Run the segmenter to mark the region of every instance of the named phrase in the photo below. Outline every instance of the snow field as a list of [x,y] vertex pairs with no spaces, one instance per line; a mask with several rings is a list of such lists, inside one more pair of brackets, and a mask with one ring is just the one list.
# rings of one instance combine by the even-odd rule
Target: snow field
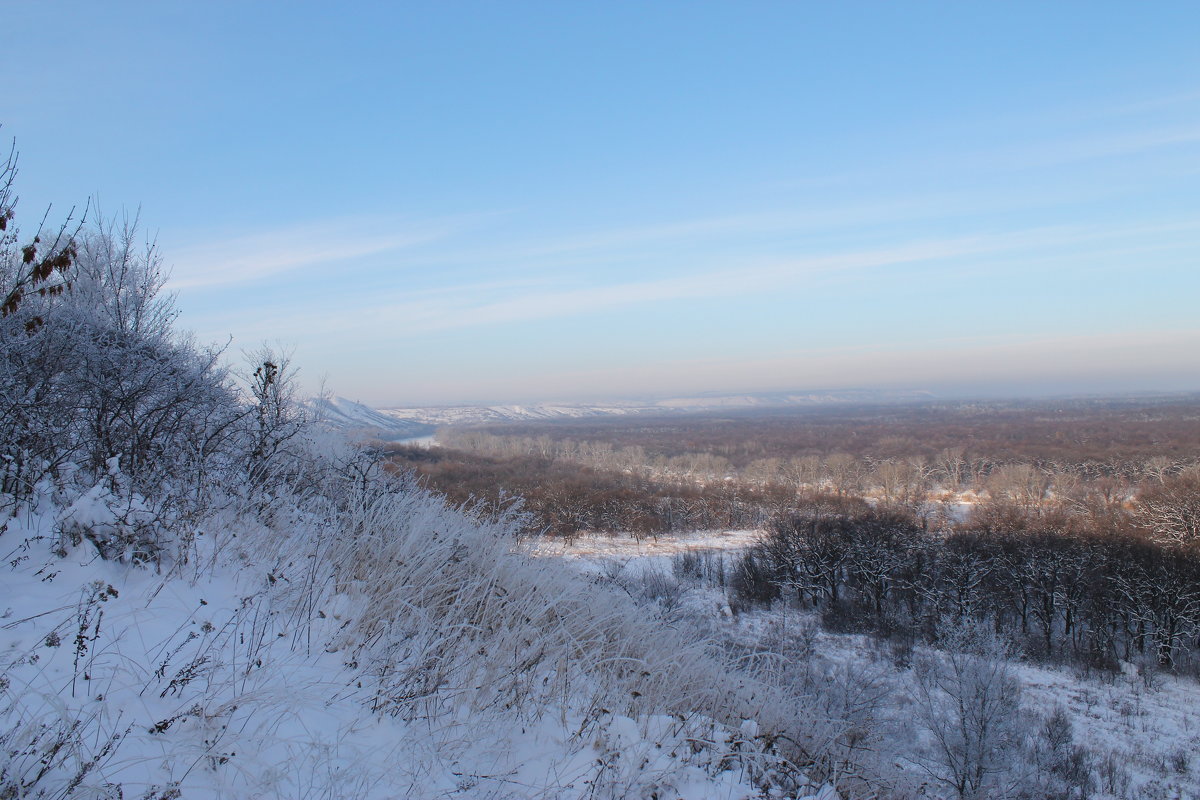
[[85,493],[66,509],[44,497],[35,509],[10,521],[0,540],[7,562],[0,602],[0,724],[6,779],[29,785],[27,796],[240,798],[607,797],[738,798],[758,796],[765,781],[803,793],[804,777],[767,745],[759,730],[791,730],[804,721],[788,717],[786,698],[745,674],[734,673],[706,639],[669,626],[624,595],[553,562],[511,552],[511,532],[504,520],[482,523],[410,488],[393,487],[346,509],[282,496],[259,522],[229,509],[196,523],[183,556],[156,569],[102,560],[87,538],[61,555],[63,522],[106,525],[103,492]]
[[[728,532],[699,533],[641,541],[587,535],[574,542],[542,542],[534,547],[539,556],[561,556],[582,572],[625,587],[631,594],[654,598],[677,624],[702,629],[765,662],[774,659],[776,668],[810,684],[815,707],[808,712],[815,731],[822,716],[855,721],[865,739],[860,743],[897,793],[889,796],[941,797],[918,765],[929,739],[915,722],[913,656],[939,654],[919,646],[907,656],[865,635],[825,633],[816,615],[784,605],[732,614],[723,590],[672,569],[675,557],[688,551],[736,557],[738,548],[753,545],[754,536]],[[1094,800],[1153,800],[1171,798],[1200,798],[1200,686],[1193,680],[1127,664],[1120,675],[1011,662],[1006,667],[1020,684],[1020,704],[1034,727],[1060,707],[1069,716],[1075,743],[1087,751]],[[665,579],[676,584],[670,592],[657,585]]]

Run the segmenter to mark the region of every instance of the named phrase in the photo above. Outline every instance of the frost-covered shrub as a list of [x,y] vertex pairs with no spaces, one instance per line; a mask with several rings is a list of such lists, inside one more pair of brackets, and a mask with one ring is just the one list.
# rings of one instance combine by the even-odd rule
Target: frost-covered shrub
[[[242,384],[224,364],[221,349],[202,346],[175,329],[174,299],[163,291],[162,259],[153,244],[140,241],[136,219],[119,225],[99,218],[51,237],[39,230],[25,245],[16,229],[10,178],[15,170],[11,159],[0,167],[0,293],[5,297],[0,322],[0,502],[11,512],[37,495],[41,484],[51,485],[68,504],[86,494],[115,518],[102,524],[72,515],[63,518],[65,538],[91,540],[105,558],[134,554],[142,560],[182,555],[195,521],[216,504],[235,502],[255,492],[262,505],[304,467],[288,449],[307,425],[307,414],[293,396],[294,382],[288,360],[267,349],[251,354],[251,373]],[[99,498],[100,484],[107,484],[105,498]]]
[[1032,752],[1037,768],[1037,781],[1041,795],[1049,800],[1070,800],[1089,797],[1093,786],[1092,772],[1094,759],[1089,750],[1075,743],[1074,728],[1067,710],[1060,706],[1054,709],[1043,721],[1032,744]]
[[[139,492],[148,494],[203,495],[240,445],[240,424],[247,411],[226,371],[219,365],[220,351],[200,347],[173,329],[175,314],[170,298],[161,294],[163,280],[154,247],[137,248],[135,226],[92,225],[77,234],[63,292],[26,299],[0,326],[0,426],[5,434],[6,491],[14,500],[29,495],[39,479],[60,476],[64,464],[78,464],[84,481],[105,475],[111,458],[119,458],[122,472]],[[30,330],[21,318],[32,313],[41,322]],[[9,263],[7,281],[17,280]]]
[[1020,763],[1027,725],[1020,708],[1020,686],[1010,666],[1011,648],[988,629],[962,626],[950,629],[943,642],[944,650],[924,652],[914,665],[914,702],[918,720],[928,736],[928,749],[917,763],[937,782],[950,789],[962,800],[1002,795],[1019,785],[1020,779],[1013,768]]
[[249,485],[265,495],[290,478],[278,469],[290,442],[306,427],[307,417],[293,396],[294,383],[287,358],[265,349],[251,355],[250,373],[241,384],[223,363],[222,349],[200,345],[174,327],[177,315],[171,295],[164,293],[162,258],[154,244],[141,238],[136,218],[118,224],[100,216],[23,236],[16,224],[15,152],[0,163],[0,498],[10,511],[33,496],[41,482],[49,480],[65,493],[87,491],[111,473],[110,463],[117,458],[130,495],[140,495],[164,521],[193,516],[230,494],[245,494]]

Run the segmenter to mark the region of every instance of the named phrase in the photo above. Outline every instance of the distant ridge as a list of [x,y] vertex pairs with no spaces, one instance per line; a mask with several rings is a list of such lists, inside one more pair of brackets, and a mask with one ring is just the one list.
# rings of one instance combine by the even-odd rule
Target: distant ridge
[[549,403],[465,406],[384,408],[377,413],[401,423],[421,423],[431,426],[570,419],[647,414],[682,413],[759,408],[812,407],[818,406],[922,401],[934,399],[933,393],[923,391],[889,392],[866,390],[837,390],[833,391],[709,394],[652,400],[613,401],[598,403]]
[[320,423],[330,428],[358,435],[375,437],[393,441],[424,436],[433,432],[433,426],[419,420],[409,420],[386,414],[363,404],[340,397],[314,397],[307,403]]

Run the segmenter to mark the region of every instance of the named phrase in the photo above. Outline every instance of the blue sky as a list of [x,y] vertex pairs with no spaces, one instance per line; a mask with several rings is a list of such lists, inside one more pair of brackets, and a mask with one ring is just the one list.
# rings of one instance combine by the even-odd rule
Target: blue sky
[[108,214],[137,209],[162,249],[185,327],[238,353],[266,340],[292,346],[306,382],[379,406],[679,394],[702,391],[869,387],[926,388],[949,394],[1200,389],[1200,3],[628,3],[604,2],[250,3],[2,2],[0,122],[21,148],[20,215],[28,223],[52,202],[58,212],[95,194]]

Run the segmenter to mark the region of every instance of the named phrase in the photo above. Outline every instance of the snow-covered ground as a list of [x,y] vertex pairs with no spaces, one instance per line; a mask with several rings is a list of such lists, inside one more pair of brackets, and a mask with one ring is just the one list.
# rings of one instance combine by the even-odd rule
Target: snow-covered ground
[[419,420],[397,418],[360,403],[334,396],[310,398],[307,406],[325,426],[354,435],[370,435],[393,440],[429,436],[432,432],[432,426]]
[[553,556],[579,561],[664,559],[668,560],[678,554],[691,551],[708,552],[740,551],[752,547],[761,540],[762,531],[752,529],[703,531],[648,537],[594,533],[583,533],[572,539],[539,538],[529,544],[529,552],[536,556]]
[[[521,557],[489,549],[488,537],[426,497],[415,497],[412,549],[395,563],[411,563],[442,551],[447,557],[441,569],[415,564],[410,575],[394,574],[412,590],[384,590],[365,582],[322,583],[320,539],[294,539],[275,531],[211,520],[197,531],[193,557],[160,570],[102,560],[87,539],[60,554],[62,521],[69,515],[98,522],[106,510],[98,497],[83,496],[67,513],[47,500],[0,528],[0,745],[0,784],[11,797],[46,797],[229,798],[604,798],[643,797],[734,800],[761,796],[755,775],[739,766],[757,726],[727,727],[697,713],[622,714],[597,682],[571,682],[572,659],[546,664],[540,649],[523,674],[506,655],[488,656],[487,647],[509,647],[476,630],[464,673],[440,637],[436,607],[422,606],[420,580],[436,584],[474,559],[492,573],[488,603],[500,605],[507,594],[541,613],[570,615],[576,659],[587,656],[587,601],[604,610],[603,589],[583,583],[548,558],[523,566]],[[395,626],[409,627],[423,619],[368,667],[374,637]],[[426,699],[395,696],[388,679],[393,670],[408,670]],[[378,602],[394,593],[403,612],[380,619],[385,628],[363,640],[367,618],[384,613]],[[512,680],[546,696],[532,704],[504,691]],[[444,684],[418,685],[438,670],[449,670]],[[545,633],[548,622],[534,620],[526,639]],[[505,589],[508,577],[521,575],[534,581]],[[598,616],[604,629],[619,631],[615,617]],[[306,557],[294,544],[305,541],[318,547]],[[460,642],[465,621],[447,627]],[[614,652],[613,663],[637,662]]]
[[1022,664],[1016,666],[1028,709],[1043,712],[1061,706],[1071,713],[1077,740],[1099,757],[1100,794],[1146,798],[1200,798],[1200,685],[1193,679],[1153,673],[1140,675],[1133,669],[1119,675],[1080,678],[1071,672]]
[[[565,666],[540,665],[518,681],[550,682],[536,709],[496,706],[497,654],[469,662],[470,686],[455,684],[398,713],[379,713],[384,681],[371,668],[403,669],[428,644],[405,644],[408,655],[364,669],[363,614],[380,613],[370,586],[306,586],[310,560],[279,541],[280,532],[209,524],[199,530],[193,558],[162,571],[105,561],[86,541],[57,554],[63,520],[104,516],[97,499],[85,494],[68,510],[46,503],[9,521],[0,534],[4,573],[0,591],[0,767],[31,782],[48,762],[62,796],[111,797],[186,798],[317,797],[340,798],[751,798],[760,796],[755,775],[729,759],[755,736],[756,724],[728,727],[700,714],[629,714],[600,705],[586,681],[554,690]],[[681,628],[711,630],[735,648],[783,659],[780,670],[825,675],[817,685],[834,711],[857,713],[871,730],[868,745],[920,796],[921,777],[914,765],[913,670],[885,645],[864,636],[823,633],[812,615],[785,607],[731,614],[721,588],[673,572],[679,557],[698,553],[729,561],[758,540],[757,531],[712,531],[652,539],[585,535],[570,542],[541,540],[523,546],[538,557],[528,568],[548,571],[524,590],[561,586],[577,599],[547,603],[565,614],[577,603],[607,603],[604,584],[609,581],[640,602],[658,603],[664,638]],[[1070,670],[1013,663],[1027,711],[1040,717],[1061,706],[1072,720],[1076,741],[1089,752],[1094,798],[1200,798],[1200,687],[1191,680],[1155,673],[1081,676]],[[456,525],[426,499],[417,504],[429,521],[415,526],[402,562],[441,548],[448,555],[442,571],[474,557],[452,542],[425,541],[427,532]],[[505,556],[495,543],[477,557],[490,570]],[[799,794],[829,800],[835,795],[814,785]],[[406,580],[439,572],[415,564]],[[675,577],[679,591],[664,591],[663,580]],[[559,559],[575,567],[559,578]],[[470,646],[486,654],[489,638]]]
[[[1158,800],[1200,798],[1200,683],[1192,679],[1126,665],[1122,674],[1095,672],[1083,676],[1078,669],[1041,666],[1013,661],[1009,666],[1021,685],[1022,706],[1034,718],[1043,718],[1059,707],[1068,713],[1076,741],[1089,755],[1093,784],[1091,798],[1126,800]],[[827,669],[868,677],[867,684],[886,696],[876,723],[899,757],[905,754],[904,740],[915,740],[912,725],[913,678],[909,664],[897,664],[889,646],[862,635],[824,633],[815,615],[784,606],[730,615],[729,604],[720,589],[680,577],[678,592],[664,593],[658,584],[653,591],[669,602],[675,614],[707,615],[730,640],[746,648],[777,647],[784,641]],[[732,556],[759,540],[757,531],[709,531],[639,540],[629,537],[584,535],[573,541],[550,540],[535,542],[530,549],[539,556],[564,558],[585,573],[606,577],[634,592],[647,575],[657,582],[672,574],[673,559],[683,552],[705,552]]]
[[420,436],[393,440],[395,444],[417,447],[427,449],[438,446],[438,443],[435,435]]

